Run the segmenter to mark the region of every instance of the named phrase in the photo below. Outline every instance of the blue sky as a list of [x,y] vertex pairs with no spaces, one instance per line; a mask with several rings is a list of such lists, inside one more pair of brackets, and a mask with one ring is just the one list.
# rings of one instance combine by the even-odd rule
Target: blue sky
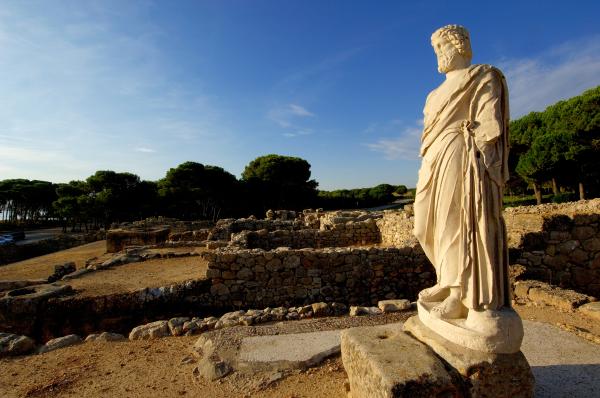
[[130,171],[152,181],[163,177],[168,169],[189,160],[222,167],[239,177],[245,166],[256,157],[271,153],[303,157],[312,164],[312,173],[322,189],[355,188],[385,183],[415,185],[419,163],[418,152],[423,103],[428,92],[442,82],[428,38],[435,29],[450,23],[462,24],[470,30],[475,63],[491,63],[501,68],[507,76],[513,119],[600,84],[600,1],[561,2],[357,1],[58,1],[1,0],[0,5],[0,178],[33,178],[61,182],[85,178],[98,170]]

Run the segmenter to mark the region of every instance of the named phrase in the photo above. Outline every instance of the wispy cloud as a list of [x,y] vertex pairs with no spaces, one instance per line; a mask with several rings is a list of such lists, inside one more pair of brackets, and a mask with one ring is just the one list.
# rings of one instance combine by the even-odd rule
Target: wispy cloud
[[296,104],[290,103],[290,104],[275,107],[269,110],[267,114],[267,118],[278,125],[280,127],[289,130],[283,133],[283,136],[288,137],[295,137],[301,135],[305,135],[312,134],[312,129],[300,126],[302,119],[315,117],[315,114],[304,107]]
[[303,107],[295,104],[289,104],[290,112],[295,115],[300,116],[314,116],[314,114]]
[[419,154],[419,145],[423,122],[421,119],[415,121],[412,125],[406,125],[400,126],[400,121],[394,120],[381,124],[379,127],[371,128],[375,125],[372,125],[367,128],[369,134],[388,132],[392,129],[395,129],[397,133],[390,137],[378,139],[376,142],[364,144],[372,151],[382,153],[385,159],[391,160],[395,160],[399,159],[408,160],[416,159]]
[[600,84],[600,34],[584,39],[565,43],[531,57],[516,59],[509,59],[501,60],[498,64],[505,74],[509,86],[511,113],[512,119],[517,118],[532,111],[542,111],[548,106],[560,100],[574,96],[589,88],[594,87]]
[[[192,89],[179,83],[159,43],[165,33],[150,23],[131,24],[131,20],[141,20],[149,5],[136,2],[118,5],[119,13],[114,12],[116,5],[105,2],[100,4],[74,3],[58,12],[47,12],[55,6],[44,3],[15,2],[3,5],[0,15],[0,70],[7,79],[0,79],[0,136],[4,136],[12,155],[3,158],[4,169],[19,170],[20,175],[34,174],[33,166],[26,162],[17,166],[17,156],[27,155],[24,142],[53,142],[61,144],[61,158],[84,159],[80,179],[100,168],[115,167],[119,164],[128,165],[133,172],[138,172],[128,157],[132,150],[148,154],[151,148],[137,147],[139,141],[171,146],[202,142],[195,156],[213,156],[211,146],[228,140],[228,123],[211,95],[196,88]],[[47,159],[46,179],[62,179],[57,163]],[[2,176],[10,177],[12,172]]]
[[156,150],[155,150],[151,148],[145,147],[138,147],[134,148],[135,153],[136,152],[145,153],[156,153]]

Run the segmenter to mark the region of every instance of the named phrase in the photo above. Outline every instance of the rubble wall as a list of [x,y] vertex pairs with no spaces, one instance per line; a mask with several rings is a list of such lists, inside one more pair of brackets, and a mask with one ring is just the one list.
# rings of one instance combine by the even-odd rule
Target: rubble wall
[[385,298],[405,298],[414,300],[419,291],[434,284],[435,280],[435,273],[419,246],[398,248],[329,248],[317,250],[313,249],[285,249],[269,251],[257,249],[234,250],[225,248],[201,254],[208,262],[207,278],[211,278],[211,293],[215,302],[245,308],[263,308],[268,306],[297,305],[321,301],[335,301],[355,305],[372,305]]
[[[526,268],[524,277],[538,280],[598,297],[600,292],[600,198],[586,201],[507,208],[503,213],[506,225],[511,264],[521,264]],[[411,212],[397,211],[386,211],[381,219],[377,220],[381,236],[381,245],[400,247],[407,245],[418,245],[412,234],[414,219]]]
[[505,212],[513,262],[526,266],[525,277],[542,281],[597,297],[600,297],[600,198],[589,201],[576,202],[567,204],[534,206],[509,209]]
[[269,231],[265,229],[258,231],[244,231],[231,235],[231,244],[243,248],[258,248],[266,250],[275,249],[279,247],[287,247],[296,249],[305,248],[342,247],[361,245],[372,245],[380,243],[381,239],[381,235],[374,219],[369,219],[365,221],[355,222],[349,222],[341,224],[335,224],[332,229],[315,229],[283,230]]
[[392,246],[396,247],[411,246],[418,244],[416,239],[413,235],[413,231],[414,217],[411,212],[399,210],[391,210],[389,211],[384,211],[383,217],[377,220],[377,226],[380,232],[381,240],[381,244],[384,246]]

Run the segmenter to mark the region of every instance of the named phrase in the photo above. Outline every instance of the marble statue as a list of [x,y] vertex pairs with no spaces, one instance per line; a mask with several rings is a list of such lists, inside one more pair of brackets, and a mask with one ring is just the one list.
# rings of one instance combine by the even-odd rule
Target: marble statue
[[469,33],[463,26],[449,24],[433,33],[431,43],[437,57],[439,72],[446,75],[445,81],[428,95],[424,110],[424,128],[421,141],[422,164],[419,173],[414,208],[415,222],[414,233],[437,273],[437,284],[420,292],[418,300],[419,317],[425,325],[454,342],[472,348],[490,352],[515,352],[519,349],[523,333],[521,320],[510,307],[506,232],[501,212],[502,208],[503,187],[508,178],[508,125],[509,117],[507,84],[503,75],[496,67],[488,65],[471,65],[472,54]]

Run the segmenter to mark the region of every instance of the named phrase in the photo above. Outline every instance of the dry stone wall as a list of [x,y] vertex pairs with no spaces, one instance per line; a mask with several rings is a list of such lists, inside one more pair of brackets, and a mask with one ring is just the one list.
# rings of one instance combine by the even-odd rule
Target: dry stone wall
[[318,250],[312,249],[283,249],[268,251],[257,249],[233,250],[229,248],[201,254],[208,262],[207,277],[211,278],[211,294],[215,303],[246,308],[260,308],[268,306],[297,305],[321,301],[333,301],[361,305],[371,305],[384,298],[402,298],[415,299],[418,292],[424,288],[433,285],[435,281],[435,272],[419,247],[389,248],[330,248]]
[[258,231],[244,231],[232,234],[231,239],[231,245],[243,248],[259,248],[267,250],[275,249],[279,247],[287,247],[296,249],[305,248],[344,247],[349,246],[378,244],[381,240],[381,235],[374,219],[367,219],[366,221],[354,222],[350,221],[342,224],[336,224],[330,229],[316,229],[282,230],[269,231],[265,229]]
[[512,254],[515,262],[525,266],[525,277],[542,281],[591,295],[600,298],[600,198],[591,201],[579,202],[569,205],[564,204],[545,207],[524,207],[506,211],[510,237],[512,231],[512,243],[519,244]]
[[244,231],[257,231],[262,230],[273,231],[278,230],[295,231],[308,228],[301,220],[287,220],[269,219],[261,220],[253,218],[245,218],[241,219],[223,219],[218,221],[209,236],[209,240],[217,240],[230,241],[232,234]]
[[418,245],[417,241],[413,234],[414,217],[411,212],[390,210],[391,211],[384,211],[382,218],[377,220],[377,226],[380,232],[381,240],[381,244],[385,246],[390,246],[401,247]]

